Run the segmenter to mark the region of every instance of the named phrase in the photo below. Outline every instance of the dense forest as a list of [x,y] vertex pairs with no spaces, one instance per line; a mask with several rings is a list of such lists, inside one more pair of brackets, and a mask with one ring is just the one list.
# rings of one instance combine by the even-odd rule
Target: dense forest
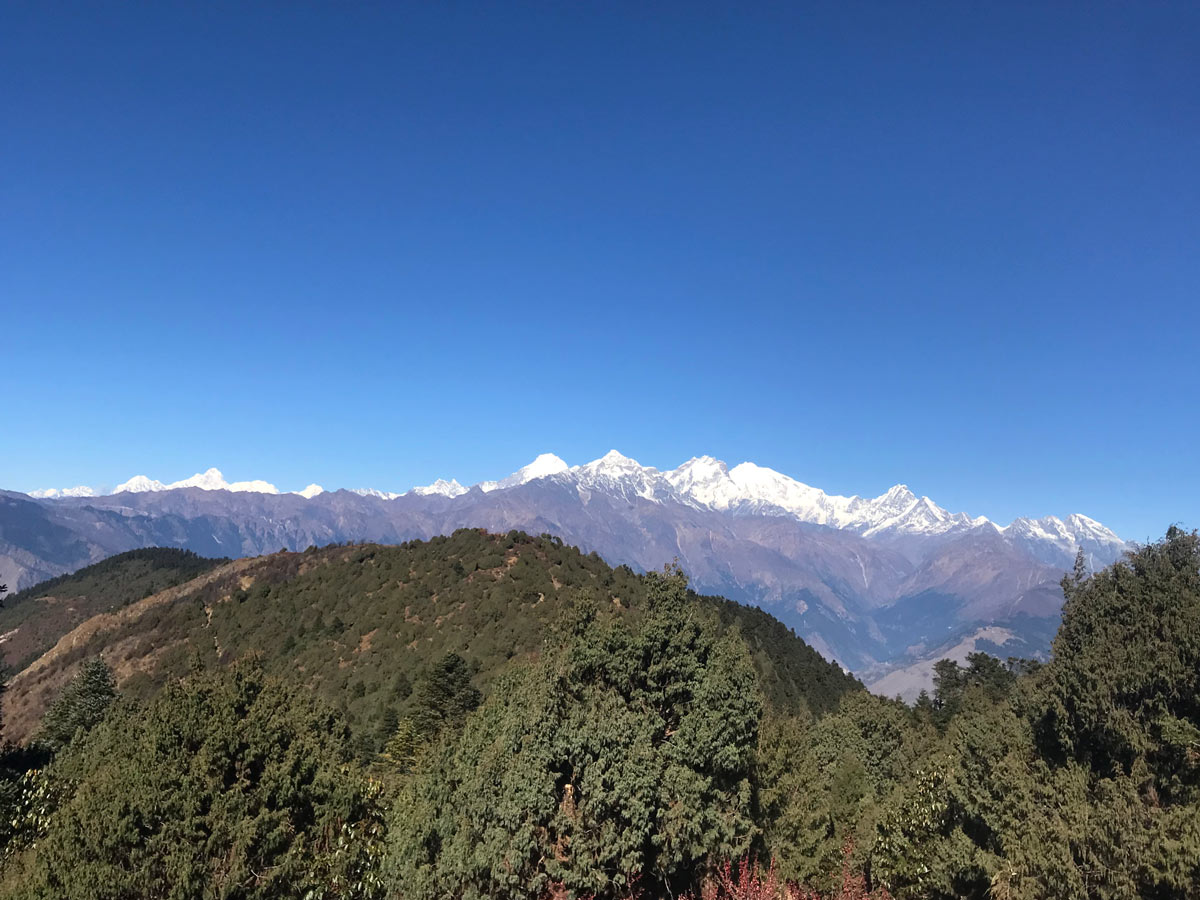
[[[51,648],[12,678],[4,706],[9,736],[0,777],[0,896],[16,898],[437,898],[698,897],[713,900],[788,898],[1180,898],[1200,896],[1200,537],[1172,527],[1164,539],[1093,575],[1080,564],[1064,581],[1063,621],[1046,664],[974,654],[965,663],[939,662],[933,691],[911,706],[872,695],[764,613],[691,593],[677,568],[640,576],[544,537],[467,532],[397,547],[350,546],[199,565],[188,582],[130,580],[125,594],[105,588],[148,563],[121,559],[38,591],[41,600],[104,595],[105,612],[78,625],[61,620]],[[37,608],[32,594],[13,608]]]

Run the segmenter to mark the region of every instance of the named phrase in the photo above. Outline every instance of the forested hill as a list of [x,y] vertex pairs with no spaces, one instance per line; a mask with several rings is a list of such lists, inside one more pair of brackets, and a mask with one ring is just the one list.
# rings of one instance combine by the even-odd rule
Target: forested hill
[[[9,738],[26,738],[48,704],[88,656],[100,656],[111,666],[121,690],[133,698],[153,695],[167,679],[199,666],[223,666],[254,653],[268,672],[307,684],[345,715],[363,752],[376,750],[396,726],[415,680],[445,654],[456,653],[468,662],[475,683],[485,690],[511,659],[536,653],[579,608],[593,607],[603,616],[638,616],[646,598],[646,579],[626,567],[611,568],[595,554],[584,554],[548,536],[534,538],[516,531],[501,535],[463,529],[450,536],[392,546],[368,545],[334,546],[229,562],[176,558],[172,551],[135,551],[26,592],[7,616],[36,607],[35,596],[103,598],[101,614],[81,623],[59,616],[60,643],[15,677],[6,696],[4,721]],[[737,627],[748,646],[766,698],[780,710],[826,712],[860,683],[821,657],[771,615],[729,601],[692,595],[693,602],[711,609],[725,625]],[[175,587],[184,563],[203,577]],[[37,628],[36,618],[25,618],[10,639],[20,642],[23,630]],[[147,585],[171,588],[147,597]],[[110,586],[100,593],[95,586],[108,578]]]
[[545,538],[472,532],[400,547],[342,546],[224,563],[193,580],[88,620],[20,674],[7,688],[21,743],[0,748],[0,898],[15,900],[344,898],[348,900],[619,900],[678,897],[838,900],[1192,900],[1200,891],[1200,536],[1172,527],[1165,538],[1090,576],[1083,559],[1064,581],[1064,620],[1046,664],[971,654],[966,663],[938,662],[934,692],[911,707],[861,691],[771,622],[691,593],[679,571],[634,576]]
[[49,579],[6,598],[0,612],[0,663],[15,672],[49,649],[63,635],[93,616],[116,609],[191,580],[230,560],[204,558],[190,551],[171,548],[149,548],[124,552],[69,574]]

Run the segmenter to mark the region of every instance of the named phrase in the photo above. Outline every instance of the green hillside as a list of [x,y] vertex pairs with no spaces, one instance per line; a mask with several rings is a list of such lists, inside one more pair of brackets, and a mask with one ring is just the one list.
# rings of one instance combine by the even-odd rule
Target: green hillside
[[61,636],[96,614],[109,612],[166,589],[183,584],[228,561],[201,557],[190,551],[171,548],[147,548],[121,553],[70,574],[49,579],[6,598],[0,612],[0,635],[6,636],[0,647],[4,665],[12,671],[19,670],[51,647]]
[[[155,598],[125,608],[121,615],[88,623],[89,634],[17,678],[6,719],[11,735],[22,737],[83,658],[100,654],[112,666],[123,691],[132,697],[151,697],[168,677],[182,675],[197,665],[223,666],[254,653],[267,672],[306,683],[346,717],[363,751],[376,750],[402,715],[413,684],[428,667],[449,652],[463,656],[483,691],[511,660],[540,652],[544,642],[554,643],[557,624],[577,605],[595,605],[604,616],[638,616],[645,599],[645,579],[625,567],[611,568],[594,554],[585,555],[554,538],[460,530],[451,536],[390,547],[371,545],[337,546],[240,561],[215,570],[211,561],[196,562],[211,575],[166,601]],[[824,659],[768,614],[716,598],[693,597],[694,602],[713,611],[726,625],[738,627],[751,650],[765,696],[779,709],[825,712],[860,683]],[[152,556],[125,555],[109,569],[125,577],[126,590],[114,585],[105,595],[113,608],[145,594],[148,583],[166,584],[177,577],[178,562],[164,556],[165,567],[155,581]],[[63,596],[85,594],[103,576],[93,568],[58,581],[53,592]],[[140,580],[128,577],[127,569],[136,562],[147,569]]]
[[1185,900],[1200,889],[1200,536],[1172,527],[1164,539],[1091,576],[1082,561],[1064,583],[1064,618],[1049,662],[1002,661],[982,653],[936,664],[935,690],[912,707],[866,693],[764,616],[690,593],[678,571],[636,576],[546,538],[466,532],[400,547],[344,546],[225,563],[188,583],[94,617],[10,683],[4,713],[17,719],[22,745],[0,750],[0,897],[24,900],[180,898],[355,898],[359,900],[561,900],[681,897],[834,900]]

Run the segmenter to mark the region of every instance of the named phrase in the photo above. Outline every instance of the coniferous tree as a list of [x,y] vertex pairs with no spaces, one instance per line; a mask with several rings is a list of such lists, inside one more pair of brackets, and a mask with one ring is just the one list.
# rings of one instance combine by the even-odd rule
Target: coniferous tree
[[217,897],[264,898],[312,896],[370,898],[379,896],[373,861],[381,830],[368,786],[353,762],[348,733],[336,716],[313,702],[306,693],[265,677],[256,666],[242,664],[230,672],[200,674],[171,686],[145,710],[129,705],[116,708],[91,734],[62,753],[48,772],[69,793],[37,848],[15,897],[72,900],[139,900],[146,897],[203,898]]
[[914,705],[914,711],[919,721],[932,721],[935,711],[935,707],[933,699],[927,690],[923,688],[919,693]]
[[963,678],[967,689],[975,688],[981,690],[991,699],[997,701],[1007,697],[1015,686],[1016,676],[1013,670],[998,658],[983,652],[974,652],[967,655],[967,668]]
[[1063,621],[1053,645],[1053,660],[1043,673],[1037,733],[1045,751],[1055,757],[1071,756],[1107,776],[1130,774],[1139,762],[1149,767],[1158,780],[1158,790],[1178,799],[1195,798],[1200,787],[1200,658],[1200,536],[1172,526],[1162,541],[1142,547],[1125,560],[1087,578],[1080,571],[1063,581],[1066,596]]
[[77,733],[89,731],[102,720],[117,694],[114,680],[110,669],[100,658],[94,658],[84,662],[80,670],[48,710],[35,741],[51,753],[57,752],[73,740]]
[[933,664],[933,680],[934,686],[933,703],[936,711],[935,720],[939,726],[944,728],[960,706],[966,685],[964,673],[957,661],[943,658]]
[[413,769],[419,747],[419,739],[411,719],[406,718],[399,721],[391,736],[380,753],[376,768],[386,776],[391,777],[408,775]]
[[541,896],[554,889],[605,897],[628,892],[635,881],[661,888],[688,886],[709,860],[739,856],[749,848],[752,832],[750,770],[761,705],[750,660],[739,638],[694,613],[680,572],[648,576],[649,609],[636,631],[621,623],[587,621],[565,649],[547,648],[538,664],[514,672],[468,720],[462,733],[427,755],[399,800],[394,816],[391,850],[393,884],[408,897],[518,898]]
[[467,662],[456,653],[448,653],[438,660],[416,684],[412,691],[410,719],[416,738],[427,741],[435,737],[443,728],[460,726],[468,713],[479,705],[482,695],[471,683],[471,671]]

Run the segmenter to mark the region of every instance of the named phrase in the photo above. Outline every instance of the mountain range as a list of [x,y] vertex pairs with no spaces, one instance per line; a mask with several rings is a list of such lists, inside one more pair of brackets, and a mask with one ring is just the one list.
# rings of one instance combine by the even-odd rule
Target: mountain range
[[106,495],[85,487],[27,493],[0,492],[0,579],[19,588],[122,551],[145,546],[183,547],[205,555],[233,557],[347,541],[401,542],[470,527],[552,534],[616,564],[647,571],[677,558],[698,590],[761,606],[776,615],[813,646],[882,691],[910,696],[928,683],[930,660],[980,649],[1006,656],[1043,654],[1058,623],[1061,601],[1059,581],[1081,548],[1090,567],[1106,566],[1130,547],[1108,528],[1082,514],[1017,519],[1006,526],[960,512],[954,514],[899,484],[874,498],[835,496],[749,461],[732,467],[705,455],[666,472],[646,467],[614,450],[587,464],[572,466],[548,453],[507,477],[466,487],[451,479],[399,493],[370,489],[328,491],[316,484],[285,494],[266,481],[227,482],[217,468],[174,483],[136,475]]

